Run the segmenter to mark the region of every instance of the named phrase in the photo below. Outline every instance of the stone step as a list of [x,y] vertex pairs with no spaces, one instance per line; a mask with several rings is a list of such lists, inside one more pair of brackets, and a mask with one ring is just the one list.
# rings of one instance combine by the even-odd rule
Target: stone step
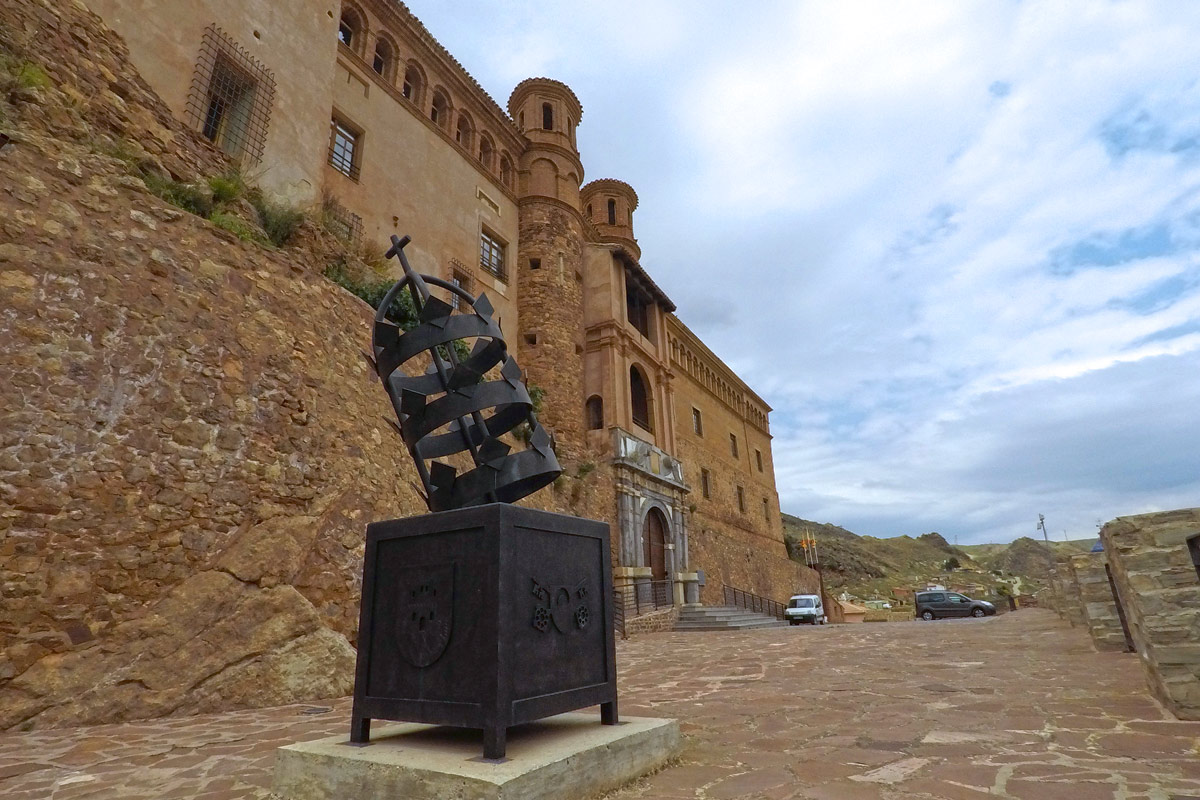
[[739,623],[733,624],[702,624],[698,623],[688,624],[677,624],[673,630],[682,632],[695,631],[740,630],[787,627],[786,623],[776,620],[771,621]]
[[699,631],[738,630],[781,627],[785,627],[787,623],[769,615],[757,613],[736,607],[719,606],[715,607],[689,607],[681,610],[680,618],[675,627],[676,631]]

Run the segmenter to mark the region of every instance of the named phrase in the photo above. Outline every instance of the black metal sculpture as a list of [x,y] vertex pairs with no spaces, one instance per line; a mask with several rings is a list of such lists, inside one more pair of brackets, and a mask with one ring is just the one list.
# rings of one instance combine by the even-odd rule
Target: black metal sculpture
[[[371,719],[402,720],[482,729],[484,758],[504,758],[509,727],[587,706],[600,705],[603,724],[618,722],[609,529],[606,523],[510,505],[553,481],[561,472],[548,435],[534,417],[533,404],[484,294],[474,299],[457,285],[413,271],[403,251],[410,238],[393,237],[388,256],[398,258],[404,272],[380,303],[375,317],[371,365],[383,382],[400,422],[396,426],[416,464],[431,514],[369,524],[367,532],[350,743],[369,744]],[[419,321],[407,332],[385,317],[394,300],[406,288],[411,294]],[[428,460],[469,452],[475,466],[460,475],[450,464]],[[424,351],[431,362],[423,374],[410,375],[402,366]],[[430,295],[429,284],[453,292],[458,308]],[[511,432],[531,446],[516,453],[499,438]],[[459,341],[476,341],[465,358],[456,351]]]
[[[403,251],[411,237],[393,237],[387,257],[398,257],[404,273],[382,300],[375,316],[371,364],[384,384],[400,422],[397,428],[416,464],[431,512],[495,502],[515,502],[552,482],[561,472],[547,433],[535,418],[532,401],[521,379],[521,370],[509,353],[499,325],[491,318],[493,308],[484,293],[474,299],[458,285],[413,271]],[[407,333],[386,318],[386,312],[403,289],[409,289],[420,323]],[[476,467],[460,476],[452,466],[435,460],[430,467],[425,461],[466,451],[471,455]],[[515,453],[499,437],[523,425],[527,426],[529,448]],[[427,352],[431,364],[424,375],[410,376],[401,369],[406,361]],[[428,283],[449,290],[457,297],[459,310],[468,305],[472,313],[455,313],[455,307],[429,294]],[[469,338],[476,342],[468,357],[461,362],[453,344]],[[498,367],[498,376],[489,380],[489,372]]]

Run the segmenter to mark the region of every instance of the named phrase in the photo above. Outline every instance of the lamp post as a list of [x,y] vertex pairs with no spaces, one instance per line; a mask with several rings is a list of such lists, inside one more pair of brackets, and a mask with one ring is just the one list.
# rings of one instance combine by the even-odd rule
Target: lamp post
[[1044,514],[1038,514],[1039,520],[1037,528],[1043,532],[1043,535],[1046,542],[1049,543],[1048,535],[1044,520]]

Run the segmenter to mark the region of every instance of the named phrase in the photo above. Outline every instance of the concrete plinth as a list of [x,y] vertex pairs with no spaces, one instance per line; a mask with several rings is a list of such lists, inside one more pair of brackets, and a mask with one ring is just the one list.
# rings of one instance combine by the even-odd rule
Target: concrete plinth
[[286,800],[369,800],[389,798],[481,800],[552,800],[583,797],[613,788],[657,768],[679,752],[683,743],[676,720],[626,717],[616,726],[600,725],[598,714],[568,713],[509,729],[506,761],[490,762],[480,758],[481,734],[474,730],[415,724],[380,726],[372,733],[372,743],[364,748],[347,746],[348,735],[286,746],[277,752],[273,792]]

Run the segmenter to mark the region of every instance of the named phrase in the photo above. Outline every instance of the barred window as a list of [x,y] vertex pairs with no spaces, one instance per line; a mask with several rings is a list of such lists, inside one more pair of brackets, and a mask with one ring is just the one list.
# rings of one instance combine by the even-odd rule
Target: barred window
[[700,436],[703,436],[703,426],[702,413],[700,409],[693,407],[692,410],[692,416],[694,433]]
[[506,279],[506,269],[503,243],[486,232],[481,232],[480,241],[480,265],[482,269],[502,279]]
[[[451,274],[450,281],[453,285],[466,291],[470,291],[470,279],[468,275],[463,272],[456,269]],[[460,304],[464,302],[460,296],[454,292],[450,292],[449,300],[451,307],[457,310],[460,308]],[[461,263],[456,261],[455,263]]]
[[256,163],[262,159],[275,87],[273,74],[215,25],[211,25],[204,32],[198,59],[187,101],[186,110],[191,126],[235,160]]
[[709,469],[701,468],[701,484],[702,494],[704,498],[710,498],[711,494],[711,481]]
[[336,118],[331,121],[331,131],[329,155],[329,164],[338,171],[354,180],[358,181],[361,156],[361,135]]
[[356,245],[361,241],[363,232],[362,221],[360,216],[351,212],[333,197],[326,197],[322,203],[322,217],[324,225],[328,230],[348,244]]

